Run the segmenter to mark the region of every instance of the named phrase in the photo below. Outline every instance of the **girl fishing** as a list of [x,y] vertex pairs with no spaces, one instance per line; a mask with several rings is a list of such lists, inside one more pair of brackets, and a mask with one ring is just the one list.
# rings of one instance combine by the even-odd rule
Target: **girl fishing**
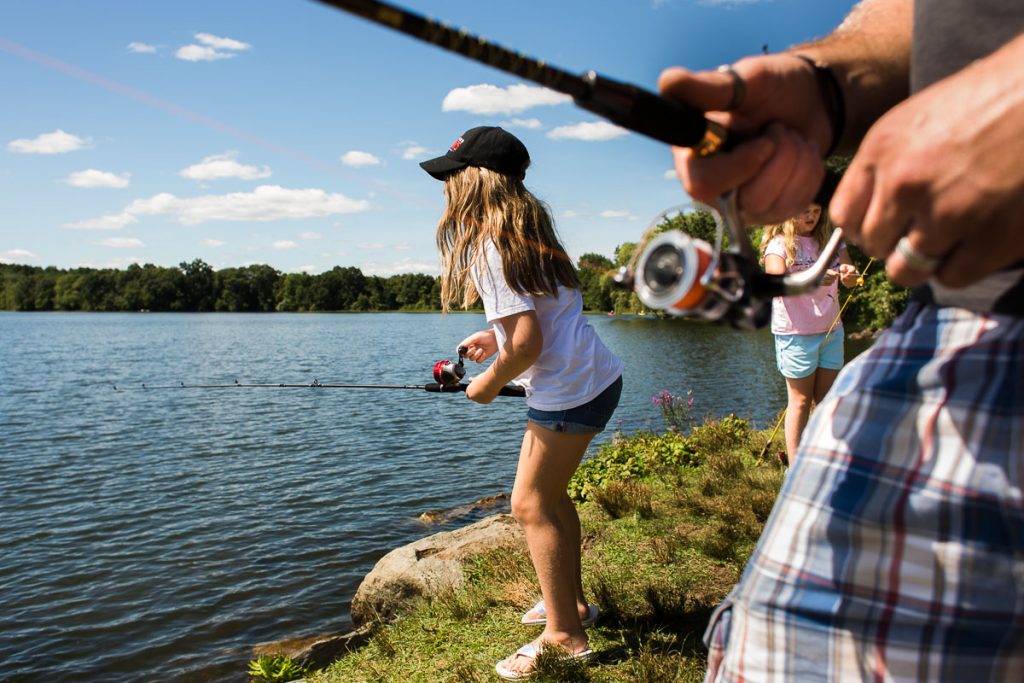
[[[858,274],[845,247],[841,245],[835,260],[817,290],[805,295],[773,298],[772,329],[775,339],[777,365],[787,384],[788,402],[785,418],[785,440],[788,461],[795,456],[800,438],[809,417],[812,403],[820,402],[830,388],[844,362],[844,337],[839,311],[837,279],[850,288],[857,283]],[[772,274],[786,274],[805,270],[814,264],[832,231],[828,217],[817,204],[811,204],[803,213],[780,224],[765,226],[761,244],[765,272]]]
[[504,680],[522,680],[531,677],[537,653],[544,644],[559,646],[574,658],[586,659],[592,655],[584,628],[598,618],[598,607],[586,603],[581,580],[581,528],[575,508],[565,489],[593,437],[603,430],[619,401],[624,363],[607,349],[583,315],[579,277],[556,235],[549,209],[522,184],[531,159],[522,141],[499,127],[477,127],[460,136],[445,155],[420,164],[432,176],[444,182],[446,205],[436,231],[442,266],[441,295],[443,310],[481,300],[490,328],[471,335],[459,344],[467,349],[466,357],[479,363],[495,355],[495,360],[468,385],[467,398],[486,405],[512,379],[526,388],[529,411],[511,498],[512,513],[523,527],[543,599],[521,617],[521,623],[543,625],[543,633],[496,665],[496,671]]

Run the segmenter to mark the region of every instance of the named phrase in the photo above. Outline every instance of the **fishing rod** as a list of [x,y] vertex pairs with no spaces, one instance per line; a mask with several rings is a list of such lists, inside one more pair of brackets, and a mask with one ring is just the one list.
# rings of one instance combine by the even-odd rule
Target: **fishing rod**
[[[174,384],[152,384],[142,383],[139,387],[113,384],[114,391],[121,391],[133,389],[142,390],[187,389],[233,389],[302,388],[325,389],[380,389],[419,390],[434,393],[454,393],[465,392],[469,385],[460,381],[465,377],[464,357],[467,351],[467,347],[459,347],[458,351],[459,357],[458,362],[447,360],[437,361],[432,369],[435,382],[421,385],[352,384],[324,383],[315,378],[311,383],[242,383],[238,381],[231,383],[206,383],[188,384],[181,382]],[[511,384],[499,389],[498,396],[525,397],[525,387]]]
[[[671,238],[647,243],[647,232],[631,263],[612,279],[621,287],[633,289],[647,306],[679,316],[688,316],[749,329],[762,327],[769,322],[772,297],[805,294],[819,285],[840,243],[842,233],[837,229],[814,267],[798,275],[776,276],[762,272],[739,213],[735,190],[719,197],[715,208],[707,207],[715,216],[718,232],[717,245],[711,246],[677,230]],[[579,76],[493,43],[462,29],[456,29],[381,0],[316,0],[323,4],[352,14],[572,97],[576,105],[627,129],[671,145],[689,148],[702,157],[733,148],[745,138],[708,118],[699,109],[660,96],[642,88],[598,75],[594,70]],[[838,174],[828,169],[814,201],[825,208],[838,183]],[[723,233],[729,232],[730,249],[722,251]]]
[[[322,4],[356,15],[380,25],[500,70],[526,79],[573,98],[576,105],[630,130],[667,144],[693,149],[701,157],[728,150],[743,141],[744,137],[705,117],[700,110],[680,102],[667,99],[635,85],[607,78],[592,71],[577,75],[491,42],[464,29],[456,29],[393,4],[379,0],[316,0]],[[820,192],[832,194],[837,178],[834,172],[826,170],[826,178]]]
[[[138,387],[113,384],[113,388],[117,391],[123,391],[135,389],[146,390],[185,389],[220,389],[243,388],[302,388],[325,389],[384,389],[419,390],[434,393],[452,393],[465,392],[469,385],[465,383],[450,384],[430,383],[421,385],[348,384],[324,383],[316,379],[310,383],[243,383],[239,382],[219,384],[187,384],[183,382],[158,385],[143,383]],[[499,391],[498,396],[525,397],[525,388],[515,385],[507,385]]]

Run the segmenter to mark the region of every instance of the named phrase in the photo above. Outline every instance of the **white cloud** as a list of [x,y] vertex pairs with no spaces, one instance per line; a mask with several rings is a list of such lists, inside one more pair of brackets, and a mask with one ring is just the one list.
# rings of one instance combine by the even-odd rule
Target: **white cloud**
[[219,50],[242,51],[251,49],[251,45],[244,42],[229,38],[216,36],[208,33],[201,32],[194,35],[197,40],[205,45]]
[[583,122],[576,124],[557,127],[546,134],[551,139],[571,139],[587,141],[604,141],[612,139],[628,134],[626,129],[604,121],[595,121],[593,122]]
[[283,250],[294,249],[297,245],[294,241],[288,240],[282,240],[278,241],[275,241],[272,245],[273,248],[277,250]]
[[323,236],[319,233],[310,231],[308,232],[304,232],[299,236],[305,240],[319,240]]
[[57,154],[80,150],[86,145],[86,141],[76,136],[59,129],[51,133],[42,134],[33,139],[17,139],[8,143],[8,150],[16,153],[35,154]]
[[381,163],[380,159],[371,153],[355,150],[349,150],[339,157],[342,163],[348,166],[359,167],[377,165]]
[[271,176],[271,171],[267,165],[261,169],[255,166],[242,164],[236,161],[237,152],[231,151],[221,154],[208,156],[198,163],[181,170],[178,174],[183,177],[195,180],[211,180],[225,178],[238,178],[246,180],[252,180],[265,178]]
[[633,218],[630,212],[625,210],[604,210],[599,213],[600,218],[607,219]]
[[138,219],[126,211],[118,214],[111,214],[97,218],[64,224],[63,227],[71,229],[119,230],[130,224],[136,223]]
[[413,160],[420,159],[431,151],[427,148],[412,142],[406,142],[402,144],[400,155],[401,154],[403,160]]
[[400,244],[396,244],[393,248],[400,251],[405,251],[414,249],[414,245],[405,243]]
[[543,87],[517,84],[502,88],[489,84],[479,84],[451,90],[445,97],[442,103],[442,111],[465,111],[476,115],[516,114],[534,107],[558,105],[571,102],[571,97]]
[[237,57],[237,52],[250,49],[251,45],[234,39],[221,37],[206,33],[196,33],[194,37],[201,45],[193,44],[185,45],[176,51],[175,56],[182,60],[195,62],[202,61],[212,61]]
[[675,169],[671,169],[664,172],[664,178],[667,180],[679,181],[679,177]]
[[208,61],[213,61],[231,58],[237,56],[231,53],[219,52],[213,48],[190,44],[180,48],[175,52],[175,56],[181,60],[193,62]]
[[0,263],[15,263],[38,260],[38,256],[32,252],[22,249],[12,249],[0,252]]
[[95,242],[96,245],[117,248],[130,248],[143,247],[145,246],[142,241],[134,238],[109,238]]
[[109,172],[101,171],[94,169],[88,169],[83,171],[73,172],[67,177],[66,182],[73,186],[84,188],[126,188],[129,184],[130,174],[126,174],[119,175]]
[[127,47],[128,51],[134,53],[143,53],[150,54],[154,53],[158,50],[155,46],[140,42],[130,42]]
[[404,273],[420,273],[432,275],[438,275],[440,271],[438,262],[417,261],[411,258],[407,258],[390,264],[380,264],[373,262],[362,263],[359,267],[364,274],[370,275],[387,276]]
[[203,246],[211,247],[215,248],[223,245],[225,241],[211,238],[203,240],[199,243]]
[[215,220],[230,221],[266,221],[309,218],[366,211],[370,205],[366,200],[355,200],[340,194],[327,192],[319,188],[291,189],[273,185],[262,185],[249,192],[240,192],[221,195],[209,195],[191,198],[180,198],[168,193],[162,193],[147,199],[135,200],[123,212],[131,216],[146,215],[170,215],[182,224],[191,225]]
[[537,129],[542,127],[542,124],[540,120],[536,118],[522,119],[517,118],[502,122],[501,126],[508,128],[516,128]]
[[360,243],[356,245],[358,248],[363,249],[373,250],[378,249],[383,249],[387,247],[387,245],[383,243],[375,242],[377,243]]
[[321,269],[320,267],[313,265],[304,265],[299,268],[299,272],[301,272],[313,275],[319,273]]

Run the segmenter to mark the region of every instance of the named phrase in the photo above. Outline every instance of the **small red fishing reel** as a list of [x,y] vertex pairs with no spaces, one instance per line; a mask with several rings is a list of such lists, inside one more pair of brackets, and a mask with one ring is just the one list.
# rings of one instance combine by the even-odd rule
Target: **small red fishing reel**
[[464,377],[466,373],[463,360],[465,353],[469,350],[465,347],[459,347],[458,352],[459,358],[457,363],[447,360],[437,361],[433,367],[433,376],[435,381],[442,386],[453,386],[458,384]]

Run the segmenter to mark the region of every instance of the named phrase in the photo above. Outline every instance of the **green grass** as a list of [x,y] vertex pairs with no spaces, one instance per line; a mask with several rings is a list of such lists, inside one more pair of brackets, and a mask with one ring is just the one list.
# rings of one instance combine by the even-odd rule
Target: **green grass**
[[[751,431],[742,420],[727,418],[697,426],[689,436],[672,433],[618,438],[593,457],[578,472],[571,491],[578,500],[584,535],[584,581],[589,598],[601,606],[603,618],[587,631],[597,656],[586,665],[545,652],[538,658],[537,673],[532,682],[667,683],[702,681],[706,655],[701,638],[712,610],[736,582],[762,528],[785,473],[776,459],[758,460],[769,433]],[[540,597],[535,576],[526,551],[500,549],[477,558],[468,566],[465,588],[427,600],[392,624],[379,624],[368,645],[306,679],[318,683],[469,683],[497,680],[493,665],[536,636],[540,628],[520,626],[518,617]]]

